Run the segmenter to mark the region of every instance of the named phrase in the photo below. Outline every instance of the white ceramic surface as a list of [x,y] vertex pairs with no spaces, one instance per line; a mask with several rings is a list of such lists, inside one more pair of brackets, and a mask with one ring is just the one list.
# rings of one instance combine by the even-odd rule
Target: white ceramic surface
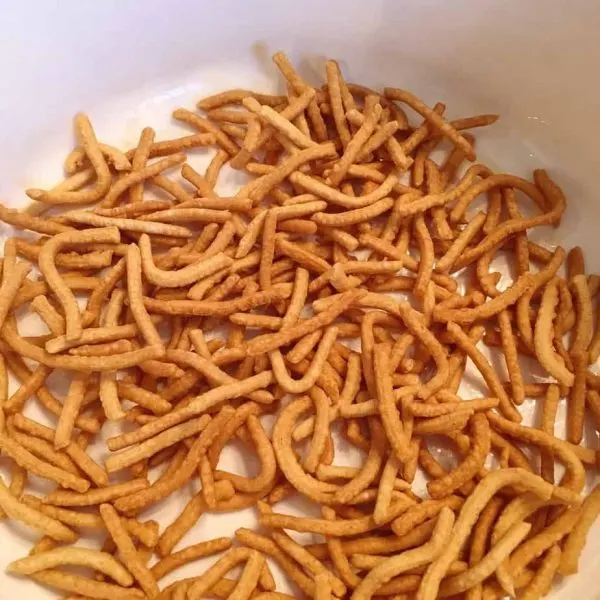
[[[152,125],[162,137],[179,130],[169,120],[170,109],[179,106],[191,108],[198,97],[233,86],[272,90],[277,81],[270,55],[283,48],[309,79],[319,78],[324,57],[338,58],[348,79],[375,86],[394,85],[412,90],[431,103],[444,100],[452,117],[482,112],[499,112],[503,118],[491,131],[478,134],[478,155],[495,168],[527,176],[535,167],[547,167],[568,194],[569,208],[560,231],[545,233],[546,244],[584,245],[590,270],[600,271],[600,253],[596,252],[600,206],[595,186],[600,165],[600,140],[597,130],[600,4],[584,0],[502,0],[438,0],[270,1],[114,0],[100,1],[33,1],[2,3],[0,15],[0,133],[3,148],[0,163],[0,198],[14,208],[26,203],[22,188],[50,186],[61,174],[61,162],[72,143],[70,124],[73,113],[82,109],[90,114],[101,140],[127,147],[135,142],[142,126]],[[565,581],[552,595],[551,599],[600,598],[600,527],[594,528],[583,557],[580,574]],[[182,545],[221,535],[231,536],[237,527],[253,523],[250,511],[204,519]],[[33,536],[17,526],[0,524],[0,567],[26,552]],[[27,595],[33,600],[54,596],[29,583],[0,574],[0,600]],[[167,517],[186,503],[183,495],[153,511],[156,518]],[[178,577],[199,573],[196,565],[177,572]],[[241,457],[232,453],[229,460],[240,469]]]

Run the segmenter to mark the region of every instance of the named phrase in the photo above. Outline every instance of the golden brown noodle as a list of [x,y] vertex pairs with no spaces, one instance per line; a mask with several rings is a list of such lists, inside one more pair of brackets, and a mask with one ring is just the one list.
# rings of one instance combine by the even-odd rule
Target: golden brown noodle
[[[305,595],[316,599],[390,597],[429,600],[458,594],[476,600],[506,592],[534,599],[547,591],[555,574],[573,574],[587,533],[598,512],[598,488],[581,503],[587,473],[598,468],[598,451],[581,443],[586,417],[598,430],[600,380],[590,369],[600,351],[600,336],[593,310],[600,277],[587,273],[582,248],[548,250],[528,239],[531,228],[559,224],[567,205],[563,193],[544,171],[534,171],[532,181],[463,162],[475,159],[475,138],[464,130],[492,124],[496,114],[450,120],[442,103],[429,107],[408,91],[386,87],[383,94],[344,80],[338,62],[325,62],[325,87],[313,89],[281,52],[273,58],[285,80],[286,96],[233,89],[198,102],[202,114],[178,108],[173,116],[200,132],[157,142],[151,127],[143,128],[136,148],[125,151],[98,141],[85,115],[76,116],[77,146],[65,160],[67,178],[49,191],[28,190],[39,206],[23,213],[0,205],[0,220],[34,235],[6,240],[0,280],[0,442],[12,483],[0,486],[1,517],[20,521],[44,534],[27,556],[8,568],[78,597],[193,599],[211,595],[235,599],[285,600],[264,559],[272,557]],[[265,535],[246,530],[172,551],[205,513],[226,513],[255,506]],[[160,590],[158,580],[184,564],[224,551],[211,568]],[[139,512],[174,507],[188,487],[193,496],[166,527],[132,518]],[[291,495],[320,503],[322,519],[270,508]],[[249,474],[232,473],[219,464],[229,445],[241,445],[243,458],[257,463]],[[232,196],[221,197],[220,185],[229,165],[249,178]],[[520,426],[524,401],[543,404],[541,428]],[[186,160],[189,148],[214,148],[206,171],[197,172]],[[469,359],[483,378],[490,397],[469,397],[460,383],[472,385]],[[340,465],[337,432],[361,454],[360,465]],[[567,396],[567,442],[554,435],[554,423],[560,399]],[[42,335],[26,336],[22,318],[36,312],[46,326]],[[325,535],[325,541],[312,546],[291,538],[282,529]],[[108,419],[110,431],[103,467],[92,458],[104,443],[99,431]],[[51,480],[59,486],[42,498],[29,474]],[[413,482],[419,467],[427,474],[429,498],[419,496]],[[88,530],[104,532],[103,551],[86,548]],[[46,426],[24,416],[39,403],[49,411]],[[83,210],[45,212],[39,205],[91,204]],[[492,267],[501,256],[515,276],[509,283]],[[93,568],[90,579],[57,569],[71,565]],[[64,378],[66,395],[56,399],[47,387]],[[536,367],[557,382],[530,383]],[[449,469],[435,458],[441,446],[455,466]],[[422,118],[411,125],[400,105],[414,109]],[[528,216],[518,189],[534,204],[535,216]],[[16,375],[21,385],[9,395],[8,374]],[[564,475],[555,483],[555,461],[564,465]],[[147,198],[148,184],[162,199]],[[467,209],[481,199],[477,215]],[[41,278],[29,274],[37,263]]]

